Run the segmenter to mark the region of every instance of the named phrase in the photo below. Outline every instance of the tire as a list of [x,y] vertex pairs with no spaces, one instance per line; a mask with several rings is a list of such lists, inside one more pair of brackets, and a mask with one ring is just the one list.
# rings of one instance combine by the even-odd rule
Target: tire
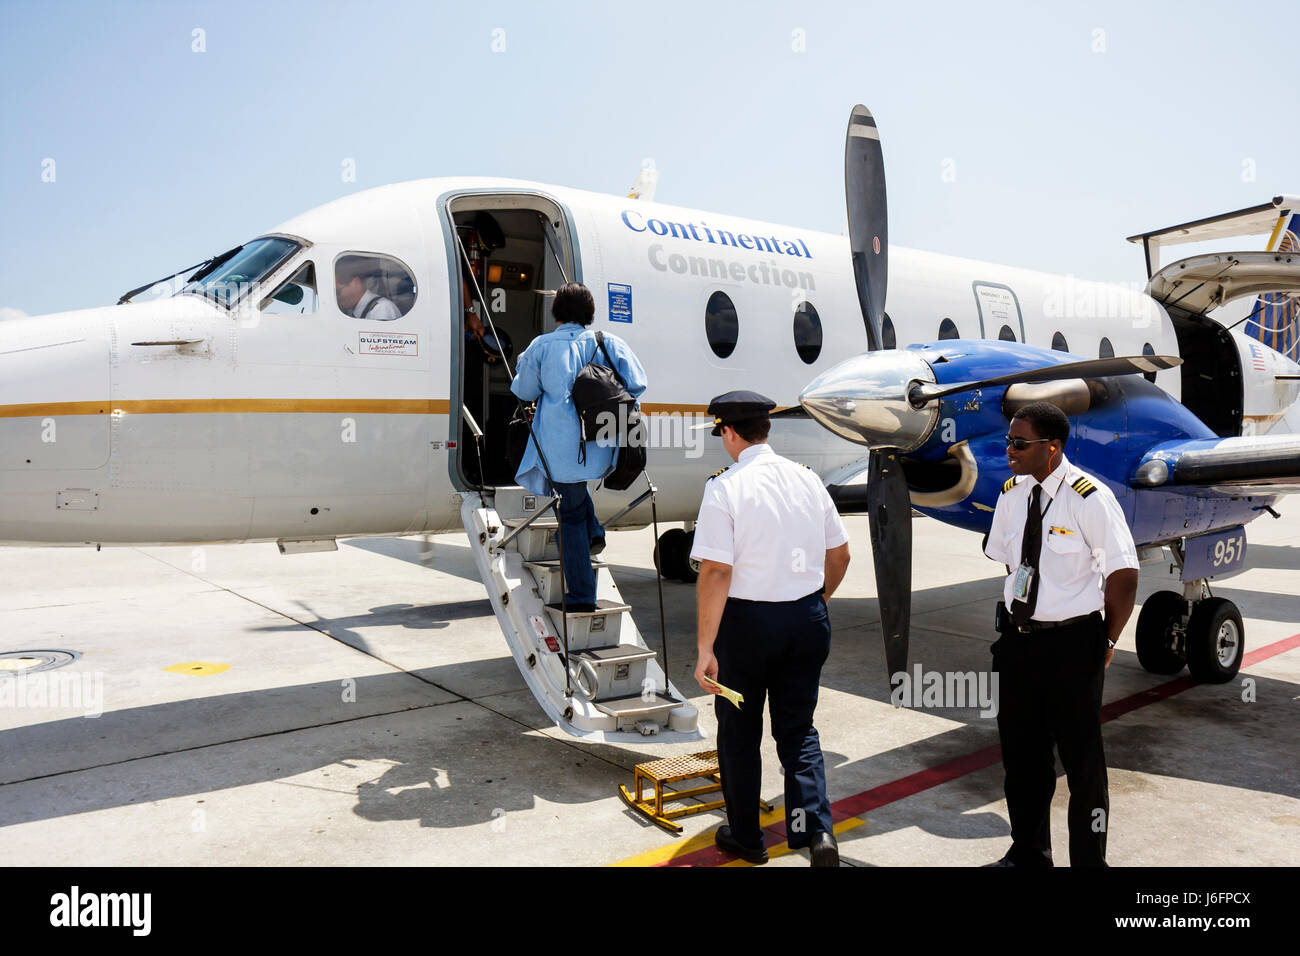
[[1144,602],[1136,626],[1136,645],[1139,662],[1144,669],[1154,674],[1169,675],[1178,673],[1184,667],[1184,659],[1176,645],[1176,636],[1172,628],[1186,610],[1187,603],[1181,594],[1171,591],[1162,591],[1154,593]]
[[1244,653],[1244,628],[1238,608],[1230,601],[1220,598],[1208,598],[1195,604],[1187,630],[1187,663],[1190,671],[1197,680],[1204,683],[1225,683],[1233,679],[1239,670]]
[[654,552],[654,563],[661,576],[670,580],[679,580],[684,570],[689,570],[687,563],[688,548],[686,544],[687,533],[681,528],[673,528],[661,534]]
[[690,552],[693,547],[694,531],[688,532],[682,546],[682,561],[683,571],[679,578],[683,583],[694,584],[698,578],[698,566],[690,560]]

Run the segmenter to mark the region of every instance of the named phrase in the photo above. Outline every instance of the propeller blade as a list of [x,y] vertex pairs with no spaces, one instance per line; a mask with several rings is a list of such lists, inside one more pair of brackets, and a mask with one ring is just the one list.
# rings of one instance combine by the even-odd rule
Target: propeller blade
[[846,135],[845,156],[845,184],[850,248],[859,303],[868,332],[869,350],[882,349],[882,326],[887,286],[888,256],[887,229],[887,206],[883,157],[879,135],[873,116],[865,106],[857,105],[852,110]]
[[1144,355],[1081,361],[1018,372],[986,380],[947,385],[916,382],[908,390],[908,401],[916,408],[950,395],[978,388],[1024,383],[1034,383],[1076,378],[1094,378],[1119,375],[1152,373],[1172,368],[1182,364],[1182,359],[1176,356]]
[[901,464],[894,450],[871,451],[868,476],[869,524],[884,642],[888,678],[907,669],[910,614],[912,555],[911,502]]

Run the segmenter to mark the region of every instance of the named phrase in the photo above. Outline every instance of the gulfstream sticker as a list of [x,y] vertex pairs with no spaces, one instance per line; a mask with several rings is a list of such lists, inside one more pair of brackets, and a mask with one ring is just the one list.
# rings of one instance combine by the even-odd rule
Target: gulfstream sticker
[[359,354],[379,354],[413,356],[418,355],[418,335],[414,333],[395,333],[359,332]]
[[610,321],[630,323],[633,321],[632,312],[632,289],[630,285],[609,283],[608,287],[609,305],[608,309]]

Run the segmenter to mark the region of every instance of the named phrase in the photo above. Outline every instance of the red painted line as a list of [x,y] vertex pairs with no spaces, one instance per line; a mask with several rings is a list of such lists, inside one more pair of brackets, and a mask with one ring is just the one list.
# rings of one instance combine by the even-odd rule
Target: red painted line
[[[837,822],[864,814],[1000,762],[1001,756],[1000,746],[992,745],[837,801],[831,805],[832,820]],[[1180,677],[1102,706],[1102,723],[1108,722],[1135,710],[1166,699],[1198,685],[1192,677]],[[714,845],[657,864],[671,867],[694,866],[713,866],[732,861],[734,857]],[[1247,667],[1300,646],[1300,633],[1246,653],[1241,667]],[[786,837],[784,820],[765,827],[768,845],[785,843]]]

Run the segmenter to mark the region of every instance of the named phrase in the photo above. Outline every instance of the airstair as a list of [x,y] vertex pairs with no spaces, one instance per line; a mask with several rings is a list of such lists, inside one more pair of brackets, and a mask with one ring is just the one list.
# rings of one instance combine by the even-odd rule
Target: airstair
[[596,611],[562,613],[557,518],[549,497],[533,495],[516,486],[464,493],[461,514],[475,562],[504,635],[527,686],[549,718],[570,735],[598,742],[643,742],[647,736],[674,743],[701,740],[697,710],[667,679],[656,652],[646,645],[604,561],[594,560],[598,597]]

